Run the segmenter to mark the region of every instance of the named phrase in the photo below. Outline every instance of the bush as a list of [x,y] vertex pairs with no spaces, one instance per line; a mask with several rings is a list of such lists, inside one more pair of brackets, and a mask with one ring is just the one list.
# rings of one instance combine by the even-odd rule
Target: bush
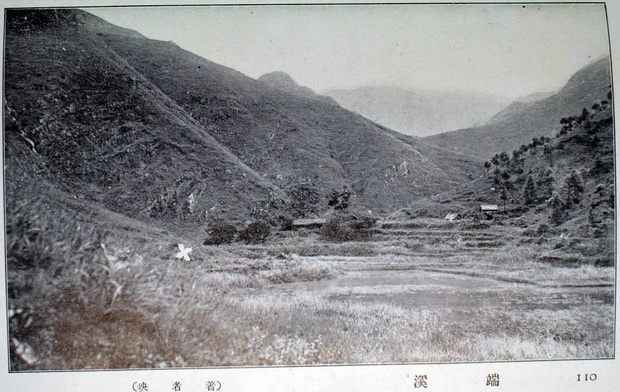
[[208,236],[204,241],[204,245],[215,245],[228,244],[233,242],[237,234],[237,229],[232,225],[224,222],[218,221],[211,224],[207,230]]
[[333,241],[344,241],[367,240],[372,236],[373,231],[372,229],[378,219],[370,214],[365,214],[353,213],[351,214],[339,214],[329,217],[321,229],[321,236],[325,239]]
[[239,239],[240,239],[249,244],[256,243],[261,243],[265,241],[271,232],[271,228],[268,222],[262,221],[254,221],[244,228],[239,234]]
[[287,193],[291,199],[291,206],[296,217],[303,218],[317,213],[317,208],[320,202],[320,195],[318,189],[312,184],[302,183],[304,184],[299,184],[291,188]]
[[351,192],[345,184],[341,193],[334,188],[328,196],[328,206],[333,208],[337,211],[342,211],[348,208],[351,195]]
[[288,217],[280,216],[278,219],[278,225],[280,230],[285,231],[289,231],[293,229],[293,225],[294,221],[293,219]]

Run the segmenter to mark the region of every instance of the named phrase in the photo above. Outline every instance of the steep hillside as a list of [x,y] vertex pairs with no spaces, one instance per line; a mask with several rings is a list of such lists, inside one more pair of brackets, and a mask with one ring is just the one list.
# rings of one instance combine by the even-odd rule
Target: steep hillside
[[510,118],[516,114],[529,107],[533,106],[532,104],[547,98],[557,93],[558,91],[553,92],[546,92],[536,93],[530,94],[526,96],[520,97],[513,102],[505,108],[499,112],[494,115],[491,119],[489,119],[485,125],[490,125],[501,122],[506,119]]
[[[430,215],[438,218],[450,212],[461,213],[462,217],[477,219],[481,217],[478,208],[481,203],[499,204],[500,211],[495,219],[500,223],[524,228],[526,235],[541,241],[552,238],[566,238],[556,243],[557,253],[561,254],[564,246],[577,246],[573,250],[581,253],[597,263],[613,264],[613,254],[615,191],[613,110],[610,91],[606,98],[596,101],[577,115],[565,117],[557,134],[550,138],[543,136],[511,152],[504,152],[495,155],[485,164],[487,171],[485,176],[470,183],[459,186],[449,192],[417,202],[410,208],[399,213],[407,215]],[[595,240],[581,241],[586,238]]]
[[489,123],[477,128],[464,129],[431,136],[425,139],[430,143],[460,152],[466,152],[481,159],[485,159],[491,154],[514,149],[525,143],[529,143],[532,138],[542,136],[551,136],[560,129],[560,119],[570,113],[578,113],[585,107],[590,107],[595,100],[605,96],[610,87],[611,82],[609,58],[605,57],[582,69],[572,76],[564,87],[554,95],[535,102],[519,102],[510,106],[504,111],[496,115]]
[[[107,45],[126,60],[131,66],[146,77],[194,118],[216,139],[256,172],[287,192],[298,183],[313,183],[322,195],[345,186],[353,190],[357,204],[376,211],[387,212],[404,205],[422,196],[437,193],[480,173],[477,165],[446,151],[440,156],[428,155],[426,143],[404,143],[392,132],[342,108],[328,99],[309,98],[291,79],[280,74],[263,77],[260,82],[231,69],[213,63],[186,51],[171,43],[138,38],[127,38],[101,33]],[[445,169],[447,162],[453,162],[449,169]]]
[[378,87],[362,87],[351,90],[333,90],[324,93],[331,97],[345,108],[354,111],[378,123],[405,134],[417,136],[426,136],[447,131],[484,124],[488,119],[507,105],[509,101],[505,99],[480,94],[454,93],[442,93],[429,91],[377,86]]
[[97,34],[114,31],[121,40],[140,36],[124,30],[114,30],[107,24],[80,11],[64,10],[21,11],[11,10],[7,14],[5,57],[5,147],[7,198],[11,199],[13,186],[28,181],[44,181],[73,198],[84,199],[128,216],[171,221],[199,221],[214,211],[225,214],[248,215],[253,202],[278,197],[281,193],[266,180],[250,169],[214,139],[190,116],[108,47]]

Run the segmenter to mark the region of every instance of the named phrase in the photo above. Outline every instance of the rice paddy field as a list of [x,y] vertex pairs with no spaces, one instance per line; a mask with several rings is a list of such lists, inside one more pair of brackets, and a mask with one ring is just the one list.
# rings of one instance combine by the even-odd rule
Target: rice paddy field
[[[334,364],[540,360],[576,358],[607,358],[613,356],[614,297],[615,268],[591,262],[577,251],[586,239],[534,239],[522,236],[522,229],[492,223],[480,225],[435,219],[379,220],[371,238],[363,241],[333,242],[313,230],[274,232],[263,244],[202,245],[203,235],[178,236],[120,217],[112,232],[90,231],[88,219],[78,224],[68,216],[40,220],[41,225],[21,227],[18,212],[10,223],[9,263],[27,256],[42,261],[24,268],[8,268],[11,364],[13,370],[95,369]],[[187,260],[176,258],[181,245],[192,248]],[[59,234],[37,238],[37,231]],[[37,222],[33,216],[23,221]]]

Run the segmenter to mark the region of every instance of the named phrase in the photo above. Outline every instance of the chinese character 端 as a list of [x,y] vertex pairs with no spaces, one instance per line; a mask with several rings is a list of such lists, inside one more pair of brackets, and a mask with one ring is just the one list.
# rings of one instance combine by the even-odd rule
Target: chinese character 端
[[499,386],[499,374],[497,373],[493,373],[495,374],[491,374],[487,375],[487,381],[486,385],[489,386]]

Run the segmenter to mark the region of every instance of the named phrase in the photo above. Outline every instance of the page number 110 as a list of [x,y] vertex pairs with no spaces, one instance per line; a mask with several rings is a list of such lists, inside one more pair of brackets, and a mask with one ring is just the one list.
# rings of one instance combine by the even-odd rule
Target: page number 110
[[578,374],[577,376],[577,380],[578,382],[583,381],[596,381],[597,379],[597,375],[594,373],[590,373],[592,374]]

